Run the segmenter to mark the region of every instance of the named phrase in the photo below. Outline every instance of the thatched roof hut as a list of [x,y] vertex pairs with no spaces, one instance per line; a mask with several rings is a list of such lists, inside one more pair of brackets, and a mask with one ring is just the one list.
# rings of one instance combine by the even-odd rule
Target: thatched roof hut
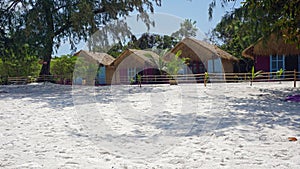
[[91,51],[81,50],[74,54],[76,56],[83,57],[87,60],[89,60],[93,62],[95,61],[100,65],[108,66],[116,59],[110,55],[106,53],[93,52]]
[[[78,78],[82,78],[85,79],[84,85],[85,84],[93,85],[98,84],[104,85],[108,82],[110,82],[110,78],[108,75],[108,70],[107,72],[108,67],[115,59],[110,55],[106,53],[93,52],[91,51],[81,50],[74,54],[74,55],[80,57],[78,58],[82,58],[84,62],[79,62],[81,63],[76,66],[79,67],[83,66],[85,67],[89,67],[89,72],[82,71],[81,69],[78,69],[75,73]],[[79,80],[77,83],[80,84]]]
[[245,57],[253,59],[256,57],[264,56],[277,55],[283,55],[288,56],[299,55],[300,53],[300,48],[297,47],[300,46],[300,42],[297,43],[299,44],[290,44],[285,42],[282,37],[278,37],[277,35],[273,33],[267,39],[263,38],[260,38],[258,41],[247,48],[242,52],[242,55]]
[[134,77],[140,72],[147,69],[157,69],[158,67],[157,63],[159,58],[159,55],[151,51],[140,50],[132,49],[128,49],[122,52],[119,57],[117,57],[115,61],[114,60],[108,68],[108,76],[110,77],[109,84],[125,84],[129,83],[129,79],[131,79]]
[[188,58],[189,60],[187,73],[191,73],[196,74],[207,72],[214,73],[226,73],[233,72],[234,70],[234,63],[239,61],[239,60],[230,54],[217,47],[216,45],[209,44],[208,42],[202,41],[192,38],[186,38],[181,41],[165,56],[165,60],[171,60],[172,58],[177,52],[181,50],[182,51],[181,58]]
[[276,35],[278,34],[273,33],[268,37],[262,38],[258,40],[255,44],[253,44],[244,50],[242,53],[243,56],[246,57],[250,58],[254,60],[254,65],[256,70],[261,70],[267,72],[275,72],[281,69],[287,71],[300,70],[300,49],[297,47],[300,46],[300,42],[293,44],[286,43],[283,38],[282,35],[278,36]]
[[[201,59],[202,61],[207,60],[218,57],[222,59],[223,59],[231,61],[238,61],[238,59],[225,51],[219,48],[215,45],[210,44],[204,41],[202,41],[192,38],[185,38],[174,47],[171,51],[171,53],[176,54],[177,51],[181,50],[186,54],[184,55],[189,55],[193,60],[197,60]],[[168,57],[165,59],[168,59],[169,56],[170,58],[170,52],[166,57]]]

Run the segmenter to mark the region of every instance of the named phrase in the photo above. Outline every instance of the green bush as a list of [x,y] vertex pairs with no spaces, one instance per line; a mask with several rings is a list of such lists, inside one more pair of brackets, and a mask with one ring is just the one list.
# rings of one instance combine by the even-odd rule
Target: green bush
[[72,80],[74,69],[77,58],[76,56],[66,55],[64,55],[60,57],[56,57],[52,59],[50,67],[50,71],[52,74],[53,75],[59,79],[62,83],[66,80]]
[[38,76],[41,66],[42,65],[38,64],[38,58],[35,56],[30,56],[28,55],[21,58],[8,57],[6,58],[0,59],[0,76],[2,77],[6,77],[10,76],[10,77],[29,76]]

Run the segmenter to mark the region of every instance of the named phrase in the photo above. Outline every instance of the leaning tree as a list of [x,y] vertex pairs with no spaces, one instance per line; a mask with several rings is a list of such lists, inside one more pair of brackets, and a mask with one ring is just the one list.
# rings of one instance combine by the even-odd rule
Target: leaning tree
[[[130,36],[129,29],[125,23],[121,23],[120,21],[112,23],[112,22],[127,16],[132,12],[137,11],[139,19],[141,19],[148,27],[152,24],[146,12],[154,12],[154,5],[161,6],[161,0],[136,0],[132,1],[108,0],[5,0],[1,2],[0,12],[1,26],[1,39],[7,38],[11,40],[12,36],[8,33],[12,31],[23,32],[15,39],[15,43],[19,39],[26,39],[26,43],[30,46],[31,50],[35,51],[37,55],[43,59],[45,64],[43,64],[40,74],[43,75],[50,75],[50,66],[51,56],[55,50],[57,50],[63,42],[70,42],[70,49],[75,49],[76,44],[82,41],[87,41],[88,38],[102,26],[113,24],[101,33],[105,34],[111,30],[107,30],[114,26],[122,26],[124,29],[116,29],[110,33],[116,35],[112,36],[119,38],[123,36]],[[102,39],[108,36],[106,35],[101,35]],[[5,43],[0,44],[5,49]],[[121,30],[125,32],[117,32],[116,30]]]

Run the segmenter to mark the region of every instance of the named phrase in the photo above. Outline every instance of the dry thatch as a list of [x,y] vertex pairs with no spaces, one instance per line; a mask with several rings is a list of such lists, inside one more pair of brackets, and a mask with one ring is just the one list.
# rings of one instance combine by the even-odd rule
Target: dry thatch
[[117,57],[115,61],[110,65],[115,66],[116,66],[122,62],[125,58],[129,56],[133,56],[136,60],[142,64],[146,64],[150,65],[155,66],[160,56],[155,53],[151,51],[140,50],[132,49],[128,49],[121,53],[119,57]]
[[181,50],[183,53],[187,53],[184,55],[189,55],[193,60],[197,60],[201,59],[203,62],[203,60],[207,60],[218,57],[226,60],[233,61],[238,61],[238,59],[233,56],[225,51],[224,51],[216,46],[203,41],[198,40],[193,38],[185,38],[174,47],[171,51],[172,52],[166,55],[167,61],[170,56],[171,53],[173,53],[174,55],[177,51]]
[[264,56],[277,55],[275,54],[282,55],[287,55],[285,56],[292,55],[298,55],[300,54],[300,50],[296,47],[300,45],[298,44],[291,44],[285,43],[285,41],[280,37],[276,36],[276,34],[271,34],[268,40],[261,38],[254,44],[245,49],[242,53],[243,56],[246,57],[254,59],[255,56]]
[[110,65],[115,59],[116,58],[114,58],[110,55],[106,53],[101,53],[88,51],[84,50],[81,50],[73,55],[81,57],[83,57],[88,60],[95,61],[99,64],[106,66]]

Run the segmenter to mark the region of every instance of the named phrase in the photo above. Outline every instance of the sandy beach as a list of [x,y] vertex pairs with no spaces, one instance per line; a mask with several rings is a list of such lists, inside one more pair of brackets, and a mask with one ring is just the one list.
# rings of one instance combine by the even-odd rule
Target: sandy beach
[[[210,84],[206,87],[201,84],[180,84],[176,86],[164,85],[145,85],[140,88],[136,86],[66,86],[47,83],[38,83],[26,85],[18,85],[0,86],[0,168],[81,168],[122,169],[147,168],[151,169],[166,168],[262,168],[295,169],[300,167],[300,146],[299,141],[289,141],[287,137],[295,137],[300,139],[300,103],[284,101],[286,97],[295,94],[300,94],[300,87],[293,88],[293,82],[261,82],[249,87],[249,83],[215,84]],[[300,86],[299,81],[296,86]]]

